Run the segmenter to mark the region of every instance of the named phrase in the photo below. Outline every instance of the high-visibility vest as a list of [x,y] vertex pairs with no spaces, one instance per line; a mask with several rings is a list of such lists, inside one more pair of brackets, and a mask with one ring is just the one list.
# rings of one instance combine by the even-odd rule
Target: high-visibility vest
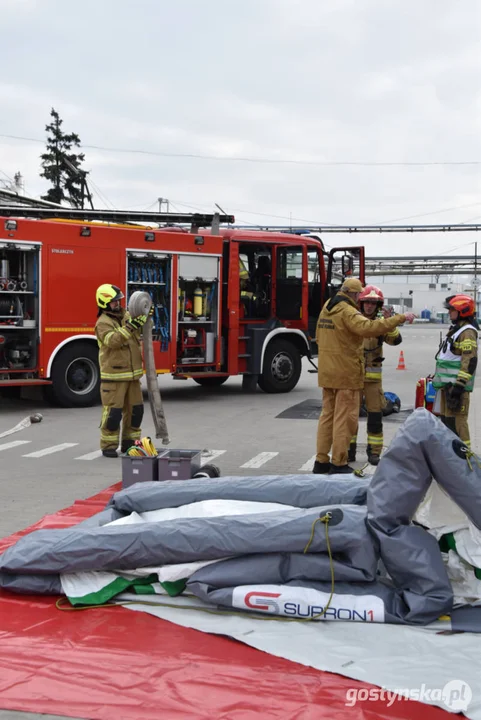
[[[433,385],[435,389],[440,389],[451,383],[455,382],[461,370],[461,355],[457,355],[452,352],[452,346],[460,335],[466,330],[471,329],[477,333],[477,329],[473,326],[468,324],[463,326],[453,334],[450,338],[446,338],[442,341],[439,352],[436,357],[436,368],[433,380]],[[475,374],[474,372],[465,387],[465,391],[469,392],[473,391]]]

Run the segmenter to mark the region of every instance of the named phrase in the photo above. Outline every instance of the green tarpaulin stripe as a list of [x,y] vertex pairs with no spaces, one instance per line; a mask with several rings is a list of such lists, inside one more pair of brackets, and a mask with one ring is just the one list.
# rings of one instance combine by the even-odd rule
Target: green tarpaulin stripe
[[137,578],[130,580],[120,577],[116,579],[99,590],[82,596],[76,597],[67,596],[72,605],[100,605],[105,603],[120,593],[126,591],[128,588],[152,585],[153,582],[158,582],[156,574],[152,574],[145,578]]
[[180,580],[171,582],[167,581],[161,583],[162,586],[168,594],[169,596],[174,597],[181,594],[186,588],[187,579],[182,579]]

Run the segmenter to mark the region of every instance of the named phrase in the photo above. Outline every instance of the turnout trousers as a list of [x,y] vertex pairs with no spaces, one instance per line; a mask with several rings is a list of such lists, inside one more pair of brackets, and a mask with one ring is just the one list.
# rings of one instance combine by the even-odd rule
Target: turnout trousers
[[[331,463],[337,466],[347,465],[348,450],[350,439],[356,433],[359,413],[361,390],[323,388],[323,398],[322,411],[319,419],[317,435],[317,451],[316,460],[320,463]],[[332,448],[330,461],[329,454]]]
[[442,389],[438,391],[440,394],[440,418],[444,424],[456,434],[469,449],[470,445],[470,433],[468,424],[468,420],[470,401],[470,393],[466,392],[462,394],[461,410],[457,412],[448,409],[446,404],[445,391]]
[[120,439],[122,451],[126,450],[128,446],[141,437],[141,426],[144,409],[140,380],[133,380],[129,381],[102,381],[100,388],[101,400],[103,409],[100,427],[100,450],[111,449],[117,449]]
[[[381,381],[365,382],[361,397],[361,403],[364,397],[367,414],[367,453],[368,457],[372,455],[377,456],[381,455],[383,444],[383,410],[385,406],[385,399]],[[354,461],[356,457],[358,428],[356,428],[356,432],[350,440],[349,451],[349,460]]]

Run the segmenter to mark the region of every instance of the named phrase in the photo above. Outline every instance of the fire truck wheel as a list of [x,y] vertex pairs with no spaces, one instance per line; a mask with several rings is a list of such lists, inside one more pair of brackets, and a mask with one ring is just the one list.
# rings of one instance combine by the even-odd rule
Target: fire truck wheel
[[229,376],[223,377],[215,377],[197,378],[193,378],[195,382],[202,386],[207,387],[216,387],[220,386],[225,383]]
[[267,347],[264,357],[263,372],[259,377],[258,384],[261,389],[267,393],[279,393],[290,392],[297,384],[301,375],[302,365],[300,353],[296,347],[289,341],[280,339],[271,341]]
[[51,374],[52,385],[48,389],[48,398],[57,405],[65,407],[85,407],[95,405],[99,400],[100,376],[98,362],[98,349],[92,344],[81,342],[75,342],[66,346],[57,356],[54,361]]

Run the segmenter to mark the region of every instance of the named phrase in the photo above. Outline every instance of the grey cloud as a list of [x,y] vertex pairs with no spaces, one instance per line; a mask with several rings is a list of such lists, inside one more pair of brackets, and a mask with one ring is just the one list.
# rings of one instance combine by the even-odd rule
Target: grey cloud
[[[387,161],[481,159],[480,127],[480,49],[479,32],[481,5],[447,0],[426,0],[422,3],[376,0],[242,0],[178,0],[174,3],[157,0],[87,0],[75,5],[57,0],[3,2],[2,50],[10,60],[3,79],[1,132],[42,138],[51,105],[59,109],[67,128],[77,131],[86,144],[159,150],[164,152],[323,160]],[[85,150],[93,181],[119,207],[151,202],[160,194],[199,206],[218,202],[240,210],[239,217],[255,223],[262,218],[253,212],[340,223],[373,222],[475,202],[481,186],[479,167],[420,168],[318,167],[298,165],[270,165],[116,154]],[[43,186],[37,175],[41,145],[19,143],[0,146],[0,169],[11,174],[19,168],[27,175],[27,186],[38,194]],[[444,236],[404,238],[406,253],[419,248],[445,249],[473,238]],[[464,220],[476,215],[476,208],[425,218],[429,221]],[[393,247],[392,239],[367,237],[368,248]]]

